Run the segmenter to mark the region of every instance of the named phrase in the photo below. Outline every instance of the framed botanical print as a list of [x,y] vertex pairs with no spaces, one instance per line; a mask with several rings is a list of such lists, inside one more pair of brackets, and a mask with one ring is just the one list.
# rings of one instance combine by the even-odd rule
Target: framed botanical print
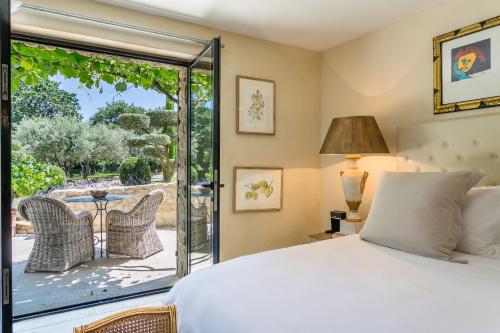
[[237,133],[275,135],[275,126],[276,112],[275,108],[276,104],[275,97],[275,82],[271,80],[259,79],[238,75],[236,79],[237,93],[237,110],[236,119]]
[[434,114],[475,109],[500,105],[500,16],[494,18],[468,26],[452,32],[435,37],[433,41],[434,63]]
[[233,181],[233,212],[240,212],[275,211],[281,210],[283,201],[283,168],[255,167],[235,167]]

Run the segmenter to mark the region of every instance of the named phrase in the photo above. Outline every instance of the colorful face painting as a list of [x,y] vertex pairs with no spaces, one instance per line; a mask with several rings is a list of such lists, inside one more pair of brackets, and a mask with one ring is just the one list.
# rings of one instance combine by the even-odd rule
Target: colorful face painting
[[477,77],[483,74],[491,68],[491,39],[486,39],[460,47],[451,50],[452,76],[452,82],[464,80]]

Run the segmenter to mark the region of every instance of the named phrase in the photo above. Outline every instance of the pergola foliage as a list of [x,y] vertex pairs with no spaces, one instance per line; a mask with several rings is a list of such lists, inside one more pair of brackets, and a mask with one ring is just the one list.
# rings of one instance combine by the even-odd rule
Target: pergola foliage
[[46,79],[59,73],[66,78],[77,78],[80,83],[88,88],[96,87],[101,88],[101,81],[114,85],[116,91],[121,92],[127,90],[127,84],[132,84],[136,87],[141,87],[145,89],[152,89],[166,95],[170,101],[177,102],[176,96],[178,89],[178,70],[174,68],[163,68],[140,62],[126,61],[116,57],[103,57],[91,55],[84,55],[76,51],[70,51],[60,48],[49,48],[39,45],[28,44],[21,42],[11,42],[12,81],[12,91],[15,92],[21,83],[34,84],[42,79]]

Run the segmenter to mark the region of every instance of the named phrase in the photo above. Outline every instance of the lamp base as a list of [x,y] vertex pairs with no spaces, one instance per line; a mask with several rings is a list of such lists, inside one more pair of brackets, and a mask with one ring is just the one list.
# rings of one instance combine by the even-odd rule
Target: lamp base
[[357,209],[356,211],[352,211],[350,210],[347,214],[346,221],[349,222],[361,222],[363,221],[361,217],[359,215]]
[[369,174],[366,172],[358,170],[357,161],[362,157],[359,155],[348,155],[347,158],[348,163],[347,170],[340,173],[344,193],[346,202],[349,208],[349,211],[347,215],[346,221],[351,222],[361,222],[362,220],[358,213],[358,209],[361,204],[366,181]]

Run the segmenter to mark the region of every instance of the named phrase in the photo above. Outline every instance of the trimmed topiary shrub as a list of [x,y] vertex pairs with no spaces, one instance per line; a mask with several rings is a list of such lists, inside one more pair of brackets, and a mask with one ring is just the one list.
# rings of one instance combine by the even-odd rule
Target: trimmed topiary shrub
[[144,136],[145,140],[148,144],[161,147],[162,146],[166,146],[171,144],[171,140],[169,136],[165,134],[157,133],[151,133],[153,134],[148,134]]
[[177,119],[177,112],[172,110],[156,109],[147,112],[146,114],[130,114],[126,113],[122,114],[118,117],[118,124],[121,128],[132,131],[135,135],[126,142],[130,148],[137,149],[141,149],[146,158],[150,161],[154,161],[159,162],[162,168],[163,182],[169,182],[174,174],[176,165],[176,142],[172,139],[176,137]]
[[118,125],[122,128],[128,130],[132,130],[145,131],[149,129],[150,123],[150,119],[147,115],[143,114],[122,114],[118,116]]
[[171,110],[156,109],[145,113],[150,119],[150,127],[159,128],[173,127],[177,126],[177,114],[175,111]]
[[134,137],[128,139],[127,142],[128,147],[133,148],[140,148],[144,147],[148,143],[145,138],[141,137]]
[[127,186],[134,185],[140,185],[149,184],[151,181],[151,169],[148,163],[145,161],[136,157],[129,157],[122,163],[119,169],[119,177],[122,184]]

